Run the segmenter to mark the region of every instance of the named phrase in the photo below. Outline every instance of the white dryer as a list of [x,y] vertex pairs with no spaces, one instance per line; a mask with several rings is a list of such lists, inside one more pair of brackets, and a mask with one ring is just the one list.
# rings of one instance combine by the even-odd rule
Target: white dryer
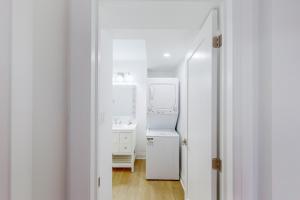
[[150,179],[175,180],[179,180],[179,136],[175,129],[178,117],[179,95],[179,81],[175,78],[148,78],[147,107],[147,126],[148,130],[146,135],[147,139],[146,156],[146,178]]
[[148,129],[171,129],[175,130],[176,125],[178,117],[179,89],[179,83],[178,79],[174,78],[149,78],[148,81],[147,105],[148,109],[147,111],[148,117],[147,125]]

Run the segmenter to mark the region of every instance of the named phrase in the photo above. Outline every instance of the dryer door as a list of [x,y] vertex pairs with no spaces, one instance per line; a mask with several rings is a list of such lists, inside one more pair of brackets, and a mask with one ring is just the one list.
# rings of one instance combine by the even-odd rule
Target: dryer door
[[177,91],[176,84],[168,83],[151,83],[149,86],[149,109],[153,112],[160,112],[161,114],[173,112],[177,112]]

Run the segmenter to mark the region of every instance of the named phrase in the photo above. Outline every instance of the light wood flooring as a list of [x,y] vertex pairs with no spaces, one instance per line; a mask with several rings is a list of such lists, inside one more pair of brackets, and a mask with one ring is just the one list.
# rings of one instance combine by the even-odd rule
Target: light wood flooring
[[145,178],[145,160],[135,160],[135,172],[131,173],[130,169],[113,169],[113,200],[184,200],[184,193],[180,181],[147,181]]

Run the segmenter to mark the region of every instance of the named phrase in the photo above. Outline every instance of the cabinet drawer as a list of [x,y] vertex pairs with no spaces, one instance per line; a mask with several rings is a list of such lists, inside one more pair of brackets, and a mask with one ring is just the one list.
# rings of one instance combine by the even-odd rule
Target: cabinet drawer
[[133,134],[129,133],[121,133],[120,136],[120,143],[131,143],[131,135]]
[[129,144],[120,144],[119,147],[119,151],[123,153],[127,153],[131,152],[131,145]]

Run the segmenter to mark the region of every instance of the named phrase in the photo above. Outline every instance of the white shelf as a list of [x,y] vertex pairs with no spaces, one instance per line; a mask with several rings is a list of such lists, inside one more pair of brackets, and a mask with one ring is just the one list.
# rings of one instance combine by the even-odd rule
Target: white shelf
[[112,158],[112,167],[115,168],[131,168],[131,171],[134,172],[135,155],[136,154],[133,154],[129,155],[113,155]]

